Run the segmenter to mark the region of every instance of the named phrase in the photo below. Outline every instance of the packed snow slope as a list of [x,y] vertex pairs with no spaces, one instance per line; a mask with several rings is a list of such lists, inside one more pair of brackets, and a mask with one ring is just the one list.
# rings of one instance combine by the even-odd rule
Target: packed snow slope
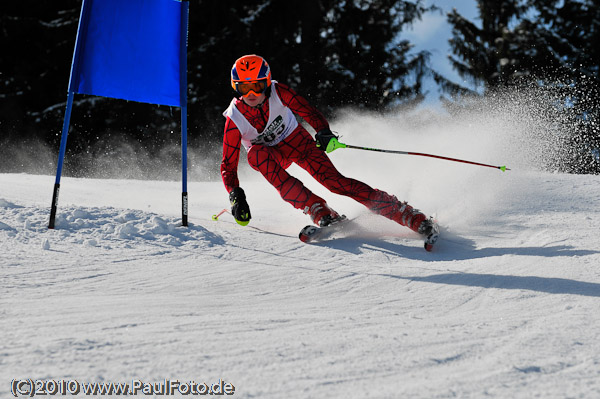
[[274,189],[241,161],[239,176],[254,215],[249,227],[238,226],[227,213],[214,222],[210,216],[228,207],[227,194],[219,181],[202,181],[203,171],[193,169],[189,190],[190,227],[180,227],[181,186],[179,182],[62,178],[56,230],[46,229],[54,180],[51,170],[47,175],[0,174],[0,398],[9,397],[12,379],[75,380],[81,383],[179,380],[211,383],[223,380],[235,386],[234,397],[247,398],[600,398],[600,176],[566,175],[536,171],[533,162],[543,151],[523,138],[523,124],[506,125],[508,118],[441,120],[346,115],[333,126],[349,144],[431,153],[510,167],[508,172],[431,159],[340,149],[330,156],[342,172],[395,195],[439,219],[443,235],[433,253],[426,253],[419,238],[405,228],[370,213],[353,201],[327,192],[295,165],[289,171],[329,201],[334,209],[356,218],[358,226],[342,238],[314,245],[301,244],[296,234],[310,220],[281,200]]

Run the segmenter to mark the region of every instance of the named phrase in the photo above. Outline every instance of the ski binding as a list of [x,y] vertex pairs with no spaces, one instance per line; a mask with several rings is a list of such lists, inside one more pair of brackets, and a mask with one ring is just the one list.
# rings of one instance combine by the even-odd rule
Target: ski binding
[[345,215],[342,215],[340,218],[332,222],[331,224],[321,227],[313,225],[307,225],[301,230],[299,234],[299,238],[302,242],[307,243],[319,240],[323,240],[329,238],[349,221]]

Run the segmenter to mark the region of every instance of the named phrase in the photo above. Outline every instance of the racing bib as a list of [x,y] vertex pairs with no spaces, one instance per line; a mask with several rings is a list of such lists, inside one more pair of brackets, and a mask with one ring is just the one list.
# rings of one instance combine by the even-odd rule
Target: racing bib
[[241,133],[242,137],[242,143],[247,151],[253,145],[257,145],[274,146],[291,134],[297,127],[298,123],[293,113],[288,107],[284,106],[277,94],[275,86],[276,81],[272,81],[271,89],[271,93],[269,97],[269,117],[265,129],[260,133],[248,121],[235,105],[235,99],[233,99],[223,115],[232,119]]

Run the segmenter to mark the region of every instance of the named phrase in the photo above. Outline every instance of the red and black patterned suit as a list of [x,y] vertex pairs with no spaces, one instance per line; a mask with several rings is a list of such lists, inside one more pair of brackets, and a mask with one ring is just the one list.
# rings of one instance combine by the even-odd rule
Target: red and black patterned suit
[[[372,211],[395,221],[416,231],[425,216],[405,203],[399,202],[396,197],[375,189],[360,181],[343,176],[335,167],[325,152],[317,147],[315,141],[301,124],[286,138],[274,146],[252,145],[248,151],[248,161],[252,168],[260,172],[277,190],[283,199],[297,209],[303,209],[312,194],[301,181],[287,173],[286,168],[293,162],[303,168],[320,183],[333,193],[351,197]],[[224,185],[228,192],[239,185],[237,170],[241,141],[241,133],[233,121],[227,117],[225,124],[221,173]],[[324,116],[303,97],[284,84],[275,83],[274,87],[282,103],[295,114],[301,117],[317,131],[328,128],[328,123]],[[264,101],[261,106],[251,107],[238,98],[235,106],[255,129],[260,133],[265,129],[269,116],[269,100]]]

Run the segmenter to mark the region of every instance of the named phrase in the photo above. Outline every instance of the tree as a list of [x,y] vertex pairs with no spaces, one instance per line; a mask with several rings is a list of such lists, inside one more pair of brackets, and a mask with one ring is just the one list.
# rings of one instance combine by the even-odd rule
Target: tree
[[[40,159],[39,152],[44,143],[57,151],[65,108],[70,69],[82,0],[66,0],[62,2],[46,1],[37,2],[33,8],[29,2],[8,2],[3,11],[0,38],[3,55],[0,59],[0,69],[3,82],[0,98],[0,116],[1,123],[0,169],[7,171],[21,170],[25,165],[14,162],[16,157],[28,152],[24,157],[34,163]],[[176,119],[170,117],[168,108],[91,96],[78,95],[72,116],[66,162],[67,175],[86,174],[90,169],[89,158],[99,154],[118,153],[125,141],[136,141],[141,152],[156,153],[161,149],[176,125]],[[49,171],[49,165],[33,165],[32,169],[44,168],[45,173]],[[112,157],[119,163],[119,156]],[[149,114],[148,107],[155,108]]]
[[571,152],[563,167],[567,172],[584,173],[600,173],[600,81],[600,50],[597,45],[600,41],[600,2],[596,0],[569,1],[545,0],[530,0],[539,13],[536,22],[539,28],[535,31],[545,49],[550,49],[548,58],[552,58],[553,68],[545,68],[548,81],[559,81],[564,96],[573,133],[567,137],[566,143]]
[[[278,1],[266,0],[220,1],[199,0],[191,2],[188,47],[188,106],[189,146],[217,156],[222,138],[223,120],[222,113],[234,94],[229,84],[229,73],[234,60],[244,54],[258,53],[269,61],[275,78],[295,88],[329,116],[342,105],[378,110],[397,104],[419,101],[421,94],[421,78],[428,72],[427,53],[410,54],[412,44],[399,38],[403,29],[430,9],[423,6],[422,0],[405,1],[389,0],[301,0]],[[25,1],[8,3],[2,17],[0,40],[4,52],[0,69],[4,82],[0,105],[3,142],[22,143],[25,137],[38,139],[57,150],[64,113],[70,65],[74,46],[81,0],[66,0],[62,2],[40,1],[33,7]],[[178,146],[178,114],[165,107],[91,96],[78,95],[73,109],[64,174],[87,173],[95,164],[90,160],[99,155],[118,156],[126,148],[137,148],[144,157],[159,157],[169,147]],[[119,167],[126,168],[127,150]],[[5,170],[11,167],[9,161],[0,167]],[[11,151],[9,145],[3,145],[1,151]]]
[[[600,18],[597,1],[522,0],[496,1],[479,0],[478,4],[482,23],[480,28],[454,11],[447,16],[453,28],[453,36],[450,42],[454,55],[450,57],[452,64],[462,77],[484,85],[486,95],[502,88],[519,87],[535,87],[544,92],[551,106],[560,109],[560,122],[571,132],[561,139],[562,154],[557,159],[553,168],[569,172],[586,173],[600,173],[598,126],[599,99],[598,90],[599,78],[598,71],[599,63],[597,46]],[[467,89],[458,85],[446,85],[446,91],[453,95],[474,94]]]
[[[265,57],[269,62],[275,78],[287,83],[311,99],[314,104],[329,112],[345,104],[371,109],[380,109],[397,102],[414,100],[420,93],[420,79],[427,71],[427,52],[409,56],[411,44],[397,38],[403,29],[429,10],[423,6],[421,0],[415,2],[388,0],[358,0],[341,2],[330,0],[293,0],[282,2],[255,0],[226,6],[209,2],[201,2],[201,15],[225,13],[238,23],[223,25],[211,21],[202,34],[202,45],[195,49],[193,57],[204,71],[210,67],[210,76],[221,75],[223,80],[215,83],[214,93],[225,83],[224,71],[228,72],[236,57],[246,54],[256,53]],[[201,59],[210,59],[214,61],[213,67],[206,65]],[[201,80],[207,78],[200,73],[194,78]],[[220,111],[227,100],[220,104]]]
[[29,137],[37,133],[35,127],[44,120],[41,111],[56,104],[58,94],[65,96],[69,70],[69,62],[59,63],[54,61],[63,58],[68,61],[72,56],[74,39],[70,39],[76,34],[78,11],[77,1],[67,0],[58,7],[50,1],[37,2],[34,8],[26,2],[9,2],[3,5],[4,9],[1,18],[0,43],[3,53],[0,59],[0,77],[2,81],[2,94],[0,98],[0,118],[3,122],[2,129],[3,136]]
[[493,1],[479,0],[478,5],[481,22],[481,28],[461,16],[455,9],[448,14],[448,20],[452,27],[452,37],[449,41],[453,54],[449,58],[454,69],[464,78],[475,83],[483,83],[487,88],[501,85],[508,81],[516,75],[520,75],[524,72],[520,68],[524,49],[513,41],[516,36],[514,24],[529,8],[521,1]]

